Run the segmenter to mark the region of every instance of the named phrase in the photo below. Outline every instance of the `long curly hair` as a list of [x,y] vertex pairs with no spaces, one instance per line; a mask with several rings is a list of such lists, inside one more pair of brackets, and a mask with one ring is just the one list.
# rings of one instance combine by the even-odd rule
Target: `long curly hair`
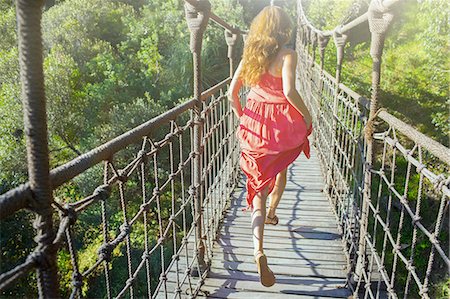
[[242,62],[242,70],[239,76],[245,85],[252,86],[256,85],[260,79],[261,75],[266,72],[270,64],[282,46],[289,42],[292,32],[292,23],[288,14],[279,7],[275,6],[267,6],[255,17],[251,24],[244,48]]

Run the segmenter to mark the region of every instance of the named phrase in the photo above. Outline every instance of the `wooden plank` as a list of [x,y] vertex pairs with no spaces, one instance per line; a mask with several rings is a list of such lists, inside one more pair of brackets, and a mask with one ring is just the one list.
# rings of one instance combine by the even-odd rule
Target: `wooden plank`
[[295,278],[296,283],[290,283],[290,277],[285,277],[281,278],[277,276],[277,281],[274,286],[267,288],[261,285],[257,276],[252,279],[243,280],[220,278],[209,278],[205,281],[205,285],[220,288],[220,287],[224,288],[251,291],[266,291],[270,297],[276,296],[276,293],[298,295],[322,296],[345,297],[350,295],[348,289],[342,288],[344,282],[338,283],[320,283],[319,281],[309,278],[305,278],[301,279]]
[[[335,220],[329,219],[315,219],[315,221],[312,219],[304,219],[292,220],[285,217],[278,216],[279,220],[278,225],[265,225],[265,229],[277,231],[291,231],[294,229],[302,227],[332,228],[333,228],[335,232],[337,228]],[[239,219],[232,220],[228,219],[223,222],[224,226],[231,227],[250,227],[251,223],[251,219],[245,219],[245,221],[240,221],[244,219]]]
[[[341,267],[346,264],[345,258],[337,252],[324,254],[319,252],[313,251],[294,252],[285,250],[281,251],[282,250],[277,251],[273,249],[267,249],[263,251],[267,253],[266,254],[269,261],[272,265],[273,259],[291,259],[290,265],[294,263],[294,261],[300,264],[314,263],[319,264],[332,264],[332,263],[340,265],[340,269]],[[228,248],[220,248],[218,249],[214,249],[213,253],[214,255],[214,259],[219,258],[227,260],[241,261],[248,260],[246,256],[250,256],[253,260],[253,252],[252,248],[236,248],[232,250]]]
[[[294,284],[277,282],[274,286],[267,288],[263,287],[259,282],[258,277],[255,276],[253,280],[238,280],[222,278],[223,279],[213,278],[209,278],[205,281],[205,285],[201,286],[200,296],[204,296],[208,298],[243,298],[241,296],[247,295],[247,299],[260,297],[259,298],[288,298],[305,298],[309,299],[314,298],[346,298],[350,295],[348,290],[344,288],[339,287],[343,284],[329,283],[322,284],[306,279],[302,280],[296,279],[300,283]],[[188,296],[189,289],[181,288],[183,296]],[[173,284],[172,288],[175,289],[176,284]],[[283,280],[289,280],[288,278]]]
[[[295,258],[295,264],[301,267],[321,267],[329,269],[342,270],[346,269],[346,261],[339,260],[325,259],[310,259],[306,258],[299,254],[299,256]],[[226,248],[222,248],[222,250],[217,250],[213,251],[213,257],[215,260],[219,259],[222,261],[232,261],[242,263],[247,263],[254,264],[254,257],[251,250],[243,253],[239,253],[235,251],[230,251]],[[270,265],[289,266],[293,264],[293,258],[286,255],[284,255],[288,252],[279,252],[277,255],[266,253]]]
[[[316,277],[341,278],[345,278],[346,274],[344,270],[330,269],[323,267],[307,266],[303,266],[293,261],[291,265],[271,265],[269,260],[269,265],[273,272],[277,275],[309,276]],[[243,273],[251,273],[256,274],[257,272],[256,265],[253,263],[243,263],[231,261],[222,261],[218,259],[213,259],[211,263],[211,270],[223,274],[221,275],[227,274],[233,276],[240,272]],[[170,273],[171,272],[176,273],[176,269],[171,269]],[[179,269],[179,273],[184,273],[184,270]]]
[[[341,240],[327,240],[326,246],[323,246],[324,244],[322,240],[306,239],[300,239],[293,241],[293,240],[281,238],[264,238],[264,244],[266,244],[267,250],[285,250],[295,252],[291,246],[296,246],[297,250],[302,250],[320,252],[326,253],[335,252],[342,252],[342,244]],[[248,236],[236,236],[232,238],[226,235],[221,235],[222,237],[216,242],[217,246],[225,246],[233,248],[253,248],[252,239]]]
[[[280,237],[292,239],[300,239],[304,238],[308,239],[329,240],[336,240],[341,238],[339,234],[334,230],[326,228],[321,228],[317,229],[313,228],[302,227],[291,232],[287,231],[280,231],[266,230],[264,234],[264,238],[269,237]],[[232,236],[237,235],[246,235],[251,237],[251,228],[230,228],[226,229],[226,233]]]
[[[240,188],[235,190],[230,207],[225,215],[218,238],[213,247],[211,266],[198,297],[217,298],[267,298],[274,299],[346,298],[351,295],[348,289],[342,288],[345,284],[347,262],[343,252],[342,241],[336,223],[336,218],[328,200],[322,190],[324,186],[318,160],[313,150],[312,158],[308,161],[302,156],[289,167],[288,174],[288,182],[277,212],[280,221],[277,226],[265,225],[264,250],[268,258],[268,262],[276,277],[276,283],[273,287],[265,288],[260,284],[254,261],[250,211],[243,212],[242,208],[246,207],[245,181],[241,179]],[[167,298],[174,298],[176,286],[176,269],[172,268],[168,276],[167,287],[171,295]],[[181,298],[189,298],[188,283],[181,285]],[[179,266],[178,274],[183,275],[186,268],[183,251]],[[193,251],[193,243],[189,243],[190,255]],[[195,286],[199,278],[191,278]],[[166,298],[162,294],[157,298]]]

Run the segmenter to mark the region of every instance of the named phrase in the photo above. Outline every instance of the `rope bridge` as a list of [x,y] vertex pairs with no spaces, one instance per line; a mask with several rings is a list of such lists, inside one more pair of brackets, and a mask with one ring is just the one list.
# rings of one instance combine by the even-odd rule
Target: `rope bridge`
[[[235,45],[244,32],[230,25],[212,12],[208,1],[185,0],[186,19],[191,35],[190,47],[193,57],[194,81],[193,98],[73,160],[49,172],[45,101],[42,66],[42,39],[39,31],[42,1],[17,0],[19,44],[29,171],[29,182],[0,196],[0,220],[25,209],[35,215],[36,247],[23,262],[1,270],[0,289],[3,293],[35,269],[39,297],[60,297],[59,281],[64,274],[57,267],[57,253],[64,249],[71,256],[71,298],[84,297],[83,288],[93,276],[103,277],[106,297],[193,298],[200,294],[213,260],[213,248],[223,219],[240,176],[238,165],[239,150],[234,133],[238,125],[225,96],[235,65]],[[321,31],[313,27],[304,14],[302,3],[298,1],[296,49],[299,56],[298,75],[299,89],[315,119],[313,138],[325,182],[324,192],[334,210],[346,257],[347,287],[356,297],[367,298],[420,296],[428,299],[434,269],[449,267],[448,240],[443,239],[443,226],[449,203],[449,175],[450,155],[448,149],[377,107],[382,49],[386,32],[393,18],[390,7],[398,1],[372,1],[367,13],[351,22],[332,31]],[[370,101],[339,83],[345,45],[352,28],[367,21],[371,32],[371,53],[373,60],[372,93]],[[224,29],[228,52],[230,77],[205,91],[201,90],[201,51],[203,34],[210,20]],[[83,229],[83,219],[86,215],[98,217],[98,226],[92,229],[102,238],[100,244],[94,244],[99,255],[87,267],[81,268],[77,238]],[[53,196],[74,178],[90,171],[102,173],[91,195],[74,202],[63,202]],[[337,54],[336,75],[332,76],[323,69],[325,48],[332,37],[335,43]],[[120,227],[110,227],[112,211],[120,212]],[[425,253],[429,256],[426,265],[418,267],[416,255]],[[120,267],[126,269],[127,277],[117,277],[114,270]],[[425,201],[429,207],[425,219],[422,206]],[[419,251],[419,245],[429,249]],[[317,47],[319,51],[319,63],[316,56]]]

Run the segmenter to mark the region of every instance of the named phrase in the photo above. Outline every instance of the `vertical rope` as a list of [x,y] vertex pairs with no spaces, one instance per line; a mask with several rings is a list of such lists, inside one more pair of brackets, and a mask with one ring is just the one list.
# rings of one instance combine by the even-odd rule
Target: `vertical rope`
[[39,297],[44,298],[59,298],[59,283],[57,275],[56,249],[52,244],[55,237],[53,225],[51,204],[53,197],[49,177],[49,165],[47,131],[46,101],[44,87],[41,23],[41,14],[44,1],[40,0],[33,1],[17,0],[16,6],[18,29],[19,56],[24,116],[24,121],[27,149],[28,171],[31,190],[34,196],[31,206],[37,215],[33,225],[37,231],[35,239],[37,245],[33,258],[37,263],[37,278]]
[[192,186],[193,184],[194,204],[195,209],[194,214],[194,220],[196,223],[196,228],[198,240],[196,245],[197,247],[197,255],[199,266],[204,269],[199,269],[199,277],[206,266],[204,258],[205,250],[202,231],[202,203],[201,192],[202,168],[201,155],[202,147],[201,143],[202,139],[202,132],[203,122],[201,116],[201,54],[203,34],[206,28],[209,19],[211,6],[208,0],[199,0],[196,7],[185,2],[185,14],[189,29],[191,33],[190,38],[190,47],[193,57],[193,81],[194,79],[193,95],[197,102],[194,112],[193,149],[194,156],[193,165]]
[[366,126],[366,133],[365,137],[367,141],[366,163],[364,171],[363,203],[361,212],[360,231],[358,253],[358,258],[356,270],[356,275],[360,276],[364,270],[365,258],[365,237],[367,232],[368,216],[369,208],[368,203],[371,198],[371,185],[372,177],[371,172],[374,154],[373,141],[373,120],[376,115],[378,104],[379,87],[380,81],[381,59],[383,50],[385,35],[393,18],[392,14],[387,11],[378,0],[372,0],[369,7],[368,16],[369,27],[371,34],[371,46],[370,53],[373,61],[372,70],[372,90],[369,116],[369,120]]

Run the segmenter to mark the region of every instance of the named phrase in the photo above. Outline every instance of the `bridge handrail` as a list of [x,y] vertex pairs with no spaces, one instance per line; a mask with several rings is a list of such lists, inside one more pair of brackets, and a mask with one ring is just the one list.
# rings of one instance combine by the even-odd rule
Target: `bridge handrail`
[[[387,111],[382,109],[377,116],[419,145],[448,165],[450,165],[450,148],[449,148],[427,136],[403,121],[399,119]],[[339,83],[338,88],[342,90],[360,103],[364,108],[369,109],[370,102],[367,98],[354,91],[343,83]],[[322,75],[335,84],[338,82],[328,71],[322,69]]]
[[[348,32],[352,29],[368,21],[368,17],[369,11],[356,18],[348,23],[340,25],[331,30],[321,30],[315,27],[308,19],[303,9],[303,5],[299,5],[301,14],[301,19],[304,24],[317,34],[327,37],[332,37],[334,33],[340,34],[340,35],[344,34]],[[378,0],[379,4],[383,10],[387,10],[394,5],[399,2],[404,0]],[[303,0],[299,0],[300,3]]]
[[[231,25],[224,20],[213,12],[212,13],[211,11],[209,16],[211,20],[224,29],[229,31],[233,33],[246,34],[246,31],[244,31],[238,28]],[[201,5],[198,1],[194,0],[183,0],[198,9],[200,9]]]
[[[179,115],[195,106],[195,99],[191,99],[183,103],[144,123],[87,152],[60,166],[50,171],[50,178],[51,184],[54,189],[65,183],[102,161],[106,160],[115,153],[129,145],[136,142],[149,134],[163,124],[174,119]],[[27,182],[1,195],[0,196],[0,220],[24,208],[27,208],[32,195],[29,183]],[[232,78],[228,78],[202,92],[201,99],[205,100],[229,83]]]
[[[128,278],[116,296],[121,297],[127,292],[133,297],[133,284],[144,267],[147,271],[147,286],[149,297],[153,297],[153,291],[158,292],[162,285],[167,293],[167,277],[173,266],[179,272],[179,260],[183,250],[186,270],[183,275],[177,275],[175,293],[187,282],[194,297],[205,277],[212,254],[212,242],[215,238],[221,216],[237,180],[237,143],[233,131],[237,124],[223,90],[231,79],[234,69],[235,46],[242,31],[230,25],[210,11],[209,0],[192,1],[186,0],[185,13],[190,33],[190,48],[193,59],[193,98],[179,105],[59,167],[49,171],[47,134],[42,62],[42,35],[40,31],[40,23],[43,1],[17,0],[18,33],[22,86],[24,97],[25,132],[31,132],[27,137],[28,160],[29,182],[0,195],[0,221],[22,209],[27,209],[36,215],[36,249],[19,264],[5,272],[0,273],[0,290],[4,290],[32,269],[37,269],[37,284],[40,297],[59,297],[59,282],[56,255],[62,244],[66,239],[72,266],[72,297],[80,296],[84,278],[104,265],[107,297],[112,298],[109,272],[111,254],[121,243],[125,243],[128,268]],[[202,92],[201,79],[201,44],[210,18],[225,30],[225,41],[228,47],[229,77]],[[74,241],[73,230],[78,214],[100,200],[103,244],[99,248],[97,261],[86,270],[80,270]],[[104,160],[103,182],[91,194],[73,203],[53,200],[53,193],[58,187],[96,165]],[[138,266],[133,269],[130,235],[132,227],[137,221],[144,221],[145,248]],[[127,211],[127,199],[124,195],[128,187],[125,183],[132,174],[140,176],[142,201],[136,213],[130,215]],[[108,223],[106,198],[119,199],[119,208],[123,222],[115,236]],[[116,153],[141,140],[142,146],[136,157],[126,156],[132,160],[120,169],[113,160]],[[157,207],[158,241],[151,246],[147,233],[147,215],[155,201]],[[154,290],[151,285],[149,258],[157,249],[161,249],[161,265],[159,282]],[[160,204],[166,191],[171,192],[171,206],[164,211],[169,219],[162,218]],[[165,267],[164,248],[168,243],[173,245],[174,254],[169,266]],[[148,137],[163,125],[165,131],[169,125],[169,132],[158,140]],[[158,159],[162,148],[169,157],[160,171]],[[154,170],[148,175],[146,168],[150,162]],[[53,215],[59,211],[60,222],[55,222]],[[146,195],[146,188],[153,188],[153,194]],[[119,193],[111,194],[111,187],[117,188]],[[158,132],[156,139],[164,132]],[[179,243],[180,234],[184,239]],[[184,123],[178,126],[178,120]],[[165,241],[169,237],[174,240]]]
[[[409,292],[429,299],[431,294],[432,268],[441,266],[450,269],[450,260],[445,248],[447,243],[438,241],[445,236],[442,225],[449,207],[450,181],[448,174],[450,163],[450,149],[422,133],[383,109],[378,109],[380,86],[382,54],[387,31],[394,17],[393,10],[388,8],[398,1],[386,1],[372,0],[367,13],[343,27],[338,27],[328,33],[316,29],[305,17],[302,2],[298,0],[299,24],[297,49],[299,56],[299,75],[302,95],[311,109],[316,130],[313,134],[326,183],[324,189],[335,211],[344,242],[345,253],[348,261],[348,283],[356,296],[364,294],[364,298],[383,296],[387,291],[392,298],[398,298],[398,293],[407,298]],[[340,82],[343,59],[348,36],[351,28],[367,20],[370,33],[370,55],[372,59],[371,95],[370,99],[363,97]],[[334,40],[337,60],[335,78],[324,69],[324,55],[331,35]],[[416,256],[419,252],[430,255],[418,262]],[[317,49],[319,48],[320,64],[315,62]],[[427,208],[420,208],[424,201]]]

